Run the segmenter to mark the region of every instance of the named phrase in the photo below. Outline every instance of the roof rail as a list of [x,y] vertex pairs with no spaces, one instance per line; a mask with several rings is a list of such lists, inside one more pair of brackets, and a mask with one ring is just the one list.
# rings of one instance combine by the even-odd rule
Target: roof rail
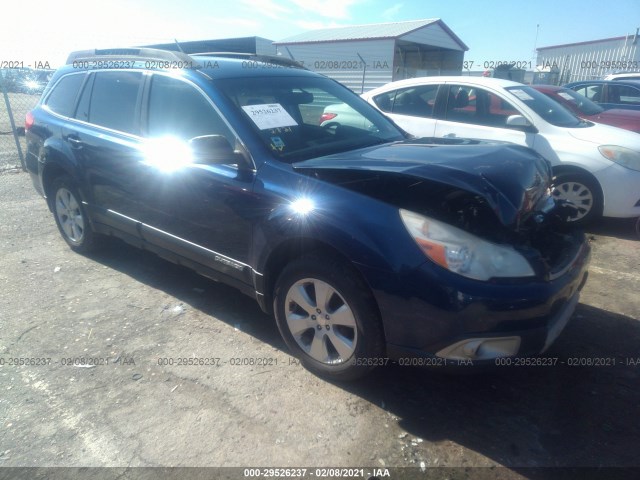
[[307,69],[300,62],[284,57],[260,54],[239,52],[198,52],[189,54],[193,56],[211,56],[229,58],[244,59],[251,60],[296,68]]
[[173,51],[150,48],[135,48],[128,47],[124,48],[93,49],[76,51],[70,53],[65,64],[71,64],[76,61],[83,60],[89,60],[108,59],[113,60],[117,59],[124,60],[155,60],[188,62],[190,64],[194,64],[194,59],[185,53]]

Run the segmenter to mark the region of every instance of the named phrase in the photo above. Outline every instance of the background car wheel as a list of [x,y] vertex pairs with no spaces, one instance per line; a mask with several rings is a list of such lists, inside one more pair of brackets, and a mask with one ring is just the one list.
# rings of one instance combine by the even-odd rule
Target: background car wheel
[[557,175],[552,193],[555,198],[566,200],[574,204],[578,209],[578,216],[568,220],[577,225],[584,225],[600,217],[602,213],[603,201],[600,189],[596,182],[586,175],[577,173],[561,173]]
[[64,176],[54,179],[51,190],[52,194],[52,204],[55,220],[59,230],[63,238],[71,248],[71,249],[80,253],[87,253],[95,249],[97,242],[96,235],[92,230],[88,217],[77,190],[71,178],[67,176]]
[[355,271],[343,262],[333,258],[317,255],[309,255],[295,260],[285,268],[276,283],[274,299],[274,310],[279,330],[289,348],[301,361],[304,366],[315,373],[336,380],[353,380],[366,374],[374,367],[384,363],[380,361],[384,351],[383,331],[373,296]]

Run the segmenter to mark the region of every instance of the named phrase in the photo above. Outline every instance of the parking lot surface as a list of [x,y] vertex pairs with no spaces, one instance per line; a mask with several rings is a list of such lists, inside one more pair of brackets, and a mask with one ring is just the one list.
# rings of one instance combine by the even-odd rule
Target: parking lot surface
[[526,467],[640,467],[638,418],[640,411],[640,242],[633,234],[630,222],[604,222],[592,231],[593,256],[590,276],[573,319],[542,361],[530,366],[503,365],[490,372],[445,374],[439,371],[391,365],[354,384],[332,384],[310,374],[289,355],[272,318],[263,314],[254,302],[237,291],[114,240],[100,253],[87,257],[72,253],[59,235],[43,199],[36,194],[27,175],[15,168],[0,171],[0,466],[100,466],[129,467],[148,466],[417,467],[500,467],[501,478],[527,478]]

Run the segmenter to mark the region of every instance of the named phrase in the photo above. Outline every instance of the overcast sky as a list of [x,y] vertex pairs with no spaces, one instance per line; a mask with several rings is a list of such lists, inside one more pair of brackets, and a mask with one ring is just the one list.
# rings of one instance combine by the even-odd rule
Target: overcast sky
[[533,48],[633,34],[640,25],[640,0],[527,0],[402,0],[398,1],[366,0],[236,0],[222,2],[198,0],[180,0],[168,2],[153,0],[112,0],[105,2],[90,0],[29,0],[27,9],[18,2],[10,2],[15,13],[4,16],[0,33],[0,61],[23,61],[25,65],[48,61],[52,67],[59,66],[71,50],[170,42],[175,38],[183,41],[248,36],[258,36],[276,40],[317,28],[433,18],[440,18],[470,47],[464,58],[480,63],[486,61],[522,61],[535,60]]

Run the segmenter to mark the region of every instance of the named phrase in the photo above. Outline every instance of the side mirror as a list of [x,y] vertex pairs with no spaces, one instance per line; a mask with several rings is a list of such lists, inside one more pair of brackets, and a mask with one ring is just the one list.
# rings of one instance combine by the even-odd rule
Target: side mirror
[[216,164],[244,164],[244,157],[240,154],[235,152],[232,146],[224,136],[220,135],[205,135],[192,138],[188,143],[193,155],[194,163],[198,163],[207,164],[211,163]]
[[507,117],[506,124],[507,127],[525,131],[530,132],[536,133],[537,129],[522,115],[511,115]]

